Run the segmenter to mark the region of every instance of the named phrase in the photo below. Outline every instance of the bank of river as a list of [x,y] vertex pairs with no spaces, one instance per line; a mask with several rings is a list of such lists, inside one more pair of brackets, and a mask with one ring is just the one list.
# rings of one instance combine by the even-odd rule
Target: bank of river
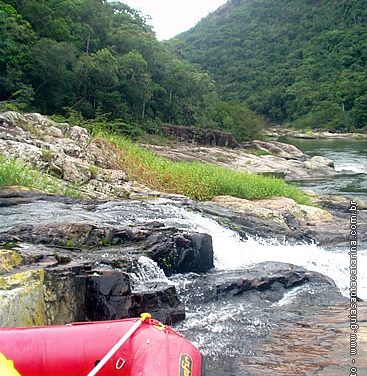
[[357,197],[367,200],[367,140],[351,140],[329,139],[305,139],[287,138],[280,140],[294,145],[307,154],[311,156],[319,155],[333,160],[335,164],[335,168],[340,174],[332,177],[329,176],[324,178],[297,182],[300,186],[307,189],[311,189],[320,194],[333,194]]

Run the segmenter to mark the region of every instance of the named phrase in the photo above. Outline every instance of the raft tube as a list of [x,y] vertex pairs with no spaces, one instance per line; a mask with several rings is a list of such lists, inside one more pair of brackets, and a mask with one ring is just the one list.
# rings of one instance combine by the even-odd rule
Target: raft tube
[[[0,329],[0,352],[13,361],[15,369],[23,376],[88,376],[101,361],[119,341],[140,319],[126,319],[113,321],[77,323],[61,326],[35,327],[4,329]],[[96,375],[104,376],[203,376],[203,361],[200,351],[180,334],[171,328],[151,319],[146,319],[111,357]]]

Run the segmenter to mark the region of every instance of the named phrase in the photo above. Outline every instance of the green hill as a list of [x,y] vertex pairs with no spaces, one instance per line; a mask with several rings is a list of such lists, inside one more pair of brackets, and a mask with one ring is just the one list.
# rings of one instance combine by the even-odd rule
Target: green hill
[[301,127],[364,128],[367,124],[367,0],[232,0],[202,20],[198,25],[169,42],[170,47],[179,55],[200,66],[211,74],[223,99],[244,101],[256,112],[275,122],[292,122]]
[[120,119],[131,124],[144,124],[162,121],[183,124],[195,124],[205,113],[210,105],[211,96],[215,94],[215,88],[210,77],[189,63],[179,59],[157,40],[146,20],[140,13],[119,2],[109,3],[103,0],[0,0],[0,110],[12,109],[25,111],[34,110],[47,114],[64,114],[70,110],[80,112],[85,118],[93,118],[101,114],[110,119]]

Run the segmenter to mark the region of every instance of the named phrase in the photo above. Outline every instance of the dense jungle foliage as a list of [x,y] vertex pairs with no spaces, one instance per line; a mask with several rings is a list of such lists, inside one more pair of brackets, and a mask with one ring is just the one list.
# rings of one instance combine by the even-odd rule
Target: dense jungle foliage
[[0,109],[35,110],[45,114],[80,115],[87,119],[99,118],[109,123],[113,129],[132,136],[141,129],[152,131],[162,122],[219,128],[233,132],[240,140],[254,136],[263,123],[255,114],[238,102],[228,104],[219,100],[214,83],[208,74],[197,69],[194,65],[178,58],[157,40],[145,17],[123,3],[102,0],[0,0]]
[[245,101],[251,109],[274,122],[292,122],[301,127],[319,127],[328,126],[335,129],[360,129],[367,126],[367,0],[230,0],[228,3],[202,20],[197,26],[173,39],[169,44],[176,54],[198,64],[216,80],[218,90],[224,99]]

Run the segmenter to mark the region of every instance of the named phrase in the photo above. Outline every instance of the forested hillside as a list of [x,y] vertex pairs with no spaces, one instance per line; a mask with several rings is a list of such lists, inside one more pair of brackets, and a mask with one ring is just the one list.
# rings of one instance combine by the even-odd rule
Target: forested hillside
[[208,74],[200,71],[193,65],[178,58],[157,40],[146,20],[140,13],[119,2],[108,2],[104,0],[0,0],[0,110],[12,109],[28,111],[35,110],[45,114],[77,114],[89,119],[98,118],[104,121],[122,120],[113,125],[120,131],[132,134],[140,129],[151,130],[161,122],[219,128],[232,131],[241,139],[249,138],[262,126],[262,122],[249,110],[240,105],[222,103],[217,94],[215,86]]
[[86,117],[94,117],[97,111],[111,114],[112,118],[136,119],[160,117],[164,120],[182,123],[194,123],[206,108],[208,100],[214,89],[208,74],[198,72],[193,66],[176,58],[159,43],[141,15],[122,3],[109,3],[101,0],[10,0],[0,2],[0,68],[0,101],[14,104],[23,107],[31,106],[46,114],[59,113],[66,107],[79,111]]
[[303,127],[309,126],[339,128],[361,128],[367,126],[367,0],[230,0],[228,3],[204,19],[194,28],[180,35],[169,43],[178,55],[198,64],[212,75],[224,99],[245,101],[251,109],[275,122],[293,122]]

